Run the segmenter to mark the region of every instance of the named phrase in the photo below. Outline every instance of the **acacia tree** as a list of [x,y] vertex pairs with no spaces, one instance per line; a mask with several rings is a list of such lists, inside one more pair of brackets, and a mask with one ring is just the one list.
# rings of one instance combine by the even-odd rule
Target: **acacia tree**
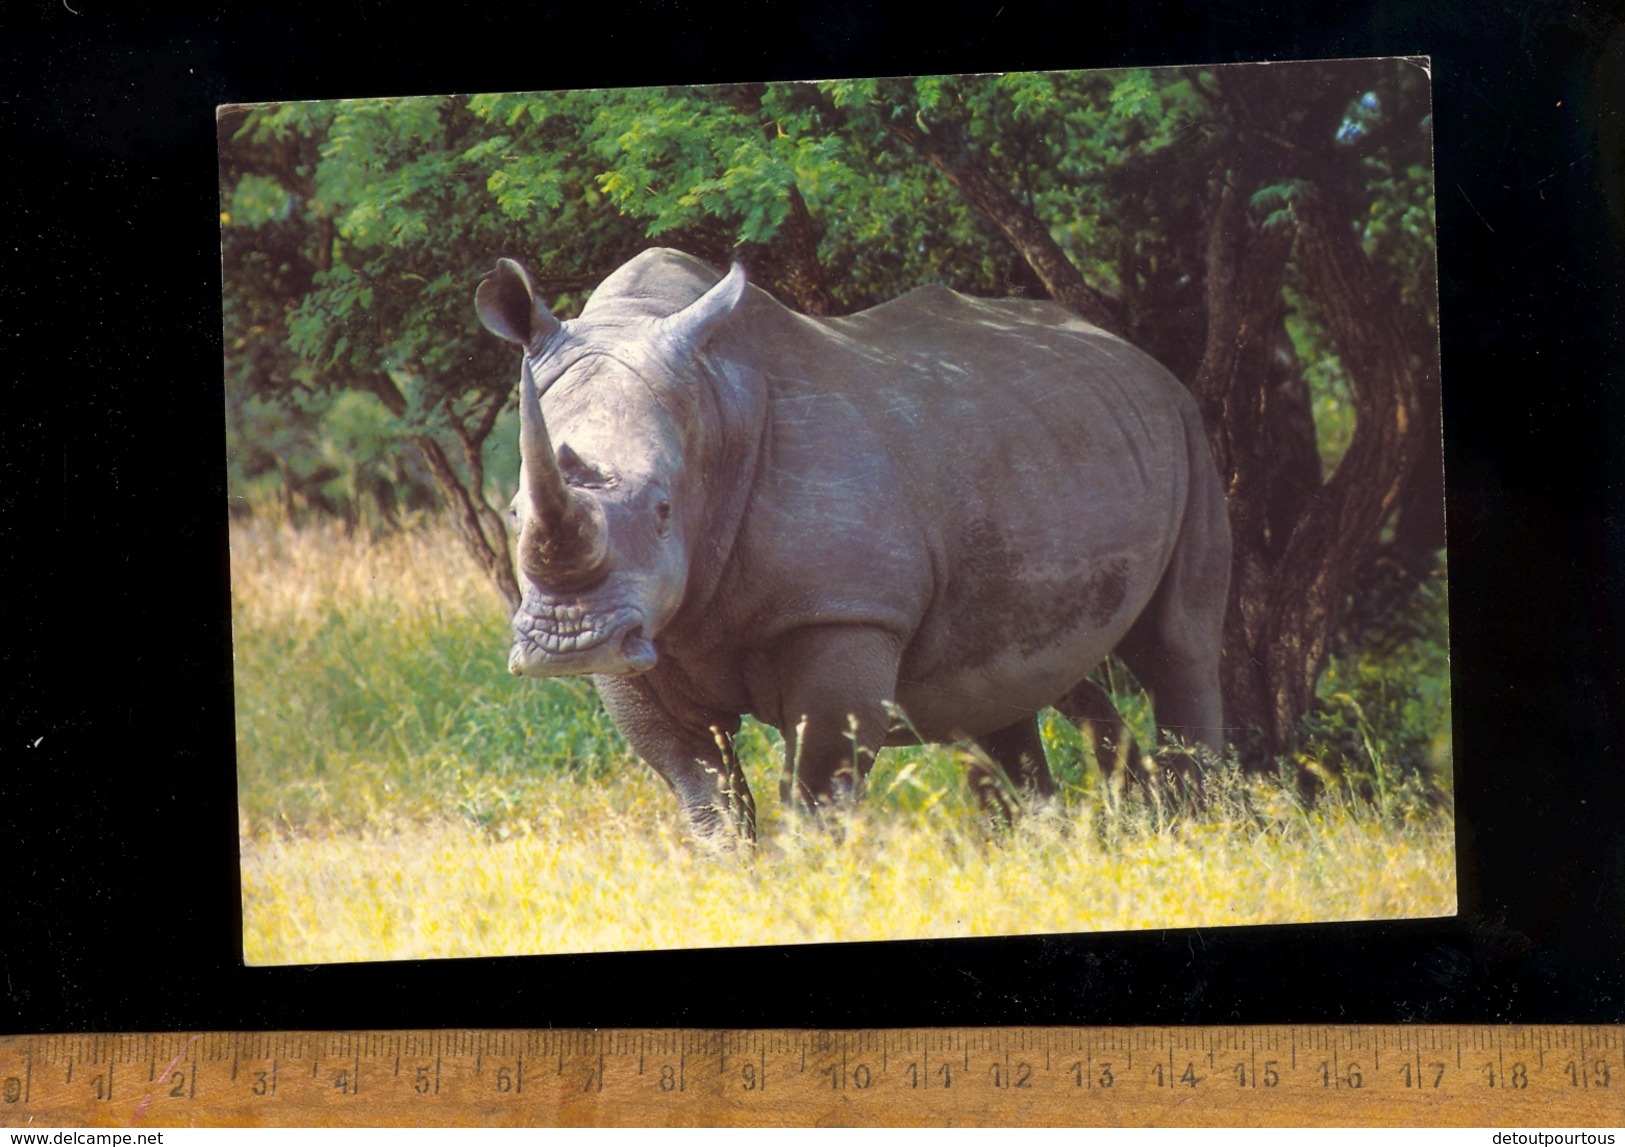
[[[478,327],[469,300],[479,274],[516,244],[515,227],[492,203],[490,158],[501,141],[460,97],[228,108],[219,119],[229,375],[237,386],[288,412],[315,395],[366,395],[389,420],[394,446],[421,461],[458,535],[511,611],[520,598],[498,493],[486,470],[496,426],[511,402],[513,363]],[[596,281],[589,269],[631,256],[640,247],[638,229],[590,216],[594,192],[589,174],[565,170],[552,234],[566,236],[581,273],[540,275],[542,289],[567,300]]]
[[501,518],[483,495],[486,440],[508,396],[494,381],[499,357],[466,330],[443,325],[453,294],[467,294],[461,268],[478,242],[479,213],[458,209],[482,189],[457,164],[456,140],[471,120],[452,99],[226,109],[219,117],[228,364],[228,377],[285,410],[299,410],[302,399],[339,393],[370,396],[393,419],[397,445],[410,445],[429,472],[465,543],[505,600],[519,601]]
[[[1224,653],[1226,705],[1233,724],[1262,732],[1264,753],[1288,748],[1354,590],[1366,590],[1384,561],[1425,577],[1442,542],[1437,453],[1411,478],[1438,431],[1425,77],[1401,61],[1181,70],[508,95],[244,109],[221,118],[228,330],[237,384],[284,405],[297,394],[348,391],[376,398],[423,457],[464,541],[511,607],[518,594],[486,459],[511,398],[512,362],[473,322],[470,286],[498,255],[520,255],[559,314],[571,315],[594,282],[652,240],[683,248],[718,265],[742,257],[756,282],[808,314],[847,313],[934,280],[974,294],[1050,296],[1163,360],[1197,395],[1228,492],[1237,553]],[[1316,423],[1316,403],[1341,416]]]

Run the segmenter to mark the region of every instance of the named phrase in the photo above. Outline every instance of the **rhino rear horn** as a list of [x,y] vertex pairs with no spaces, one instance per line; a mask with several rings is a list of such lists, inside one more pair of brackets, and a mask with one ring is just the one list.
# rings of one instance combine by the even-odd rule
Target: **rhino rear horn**
[[493,333],[506,340],[527,348],[556,331],[560,324],[541,301],[525,268],[514,260],[503,258],[492,271],[485,275],[476,291],[476,310],[483,325]]
[[666,319],[667,329],[675,338],[697,349],[703,346],[720,325],[739,305],[745,294],[747,283],[746,273],[742,264],[734,263],[727,275],[692,304]]

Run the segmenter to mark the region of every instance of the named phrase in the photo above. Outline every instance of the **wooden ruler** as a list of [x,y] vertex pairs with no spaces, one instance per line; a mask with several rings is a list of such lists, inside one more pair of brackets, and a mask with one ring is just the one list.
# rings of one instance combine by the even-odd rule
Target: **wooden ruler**
[[41,1126],[930,1125],[1312,1126],[1443,1125],[1585,1129],[1625,1125],[1625,1027],[1262,1026],[1193,1028],[970,1028],[853,1030],[511,1030],[39,1035],[0,1038],[0,1124]]

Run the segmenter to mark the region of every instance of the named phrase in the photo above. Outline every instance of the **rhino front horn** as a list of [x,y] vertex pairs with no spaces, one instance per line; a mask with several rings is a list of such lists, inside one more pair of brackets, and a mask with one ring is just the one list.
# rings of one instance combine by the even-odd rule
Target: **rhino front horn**
[[598,578],[607,557],[607,531],[601,506],[590,494],[568,487],[560,470],[541,410],[539,396],[528,358],[522,367],[520,387],[521,451],[524,485],[532,509],[520,541],[521,566],[526,574],[551,589],[564,590],[585,586]]

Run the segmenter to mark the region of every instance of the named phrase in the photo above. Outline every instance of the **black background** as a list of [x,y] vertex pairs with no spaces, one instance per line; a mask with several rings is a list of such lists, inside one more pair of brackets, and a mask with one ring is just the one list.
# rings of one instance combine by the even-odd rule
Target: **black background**
[[[5,408],[0,413],[0,658],[0,1031],[481,1025],[831,1025],[1625,1020],[1625,731],[1622,720],[1621,325],[1625,48],[1614,9],[1590,1],[1357,4],[1224,2],[1201,5],[943,0],[928,4],[630,3],[559,8],[444,3],[418,9],[360,0],[131,19],[109,0],[9,3],[0,19],[0,286]],[[1395,54],[1433,57],[1463,916],[1459,920],[250,970],[240,963],[223,441],[214,106],[222,102],[736,80],[1168,64]]]

